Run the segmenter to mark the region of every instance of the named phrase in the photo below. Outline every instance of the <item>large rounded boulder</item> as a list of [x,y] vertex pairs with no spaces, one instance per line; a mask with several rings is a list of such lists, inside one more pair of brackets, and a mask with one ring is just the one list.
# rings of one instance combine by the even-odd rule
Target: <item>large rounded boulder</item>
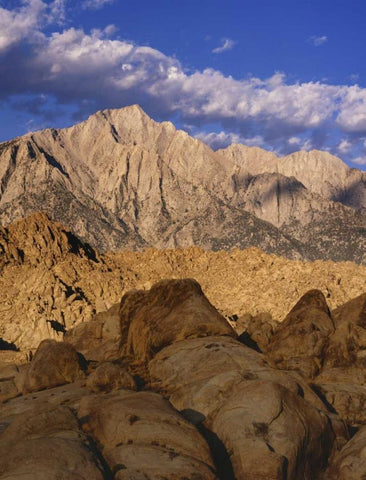
[[205,337],[215,335],[237,336],[223,316],[213,307],[203,293],[199,284],[194,279],[184,279],[182,280],[164,280],[157,283],[148,291],[130,291],[123,296],[120,306],[120,316],[123,351],[126,355],[131,355],[138,361],[148,361],[161,349],[176,342],[190,338]]

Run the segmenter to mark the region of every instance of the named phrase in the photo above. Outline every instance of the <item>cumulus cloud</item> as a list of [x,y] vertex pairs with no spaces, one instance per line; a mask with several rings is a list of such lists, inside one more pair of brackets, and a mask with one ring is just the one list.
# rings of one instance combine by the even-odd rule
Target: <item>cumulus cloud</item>
[[71,105],[78,109],[81,117],[99,109],[117,107],[138,102],[149,113],[157,118],[166,119],[173,115],[195,127],[216,124],[220,133],[205,133],[197,136],[216,148],[233,142],[269,147],[285,153],[296,148],[329,148],[326,131],[337,131],[337,140],[332,147],[335,153],[350,154],[346,141],[354,145],[364,140],[366,135],[366,90],[358,86],[332,85],[321,82],[289,83],[284,73],[278,72],[266,79],[253,77],[239,80],[211,68],[200,71],[187,72],[178,60],[150,47],[137,45],[132,42],[114,38],[114,26],[108,26],[103,30],[95,29],[90,32],[75,28],[55,28],[53,33],[46,33],[45,24],[49,28],[56,11],[63,11],[64,1],[58,0],[47,4],[40,0],[27,0],[14,10],[0,9],[0,55],[16,56],[16,61],[0,61],[0,101],[18,99],[18,109],[24,100],[18,96],[27,92],[35,97],[43,95],[61,105]]
[[366,89],[355,85],[343,89],[343,91],[341,108],[337,117],[337,122],[342,129],[348,132],[353,132],[358,133],[366,131]]
[[322,45],[326,43],[328,41],[328,37],[325,35],[321,35],[317,36],[311,36],[308,40],[311,44],[317,47]]
[[264,140],[260,135],[253,137],[246,137],[237,133],[221,131],[219,132],[200,132],[194,135],[194,136],[208,145],[213,149],[216,150],[220,148],[224,148],[231,144],[244,144],[248,146],[259,146],[264,145]]
[[46,8],[46,6],[44,2],[40,0],[28,0],[19,8],[12,10],[8,10],[4,8],[0,8],[0,53],[3,52],[19,42],[26,37],[34,40],[36,35],[39,35],[40,19]]
[[350,150],[352,146],[352,144],[349,140],[345,139],[343,139],[339,144],[337,147],[337,148],[341,155],[342,154],[347,154]]
[[232,49],[235,45],[237,43],[233,40],[228,38],[223,38],[222,41],[221,45],[217,47],[212,50],[212,53],[219,54]]

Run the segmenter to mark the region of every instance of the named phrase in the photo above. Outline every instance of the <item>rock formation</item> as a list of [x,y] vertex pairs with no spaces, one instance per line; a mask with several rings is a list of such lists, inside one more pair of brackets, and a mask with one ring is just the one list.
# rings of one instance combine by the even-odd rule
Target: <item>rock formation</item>
[[122,109],[98,112],[82,123],[63,130],[50,129],[33,133],[0,144],[0,219],[3,225],[40,210],[66,225],[83,240],[102,251],[114,250],[126,247],[135,249],[150,246],[161,248],[196,245],[215,250],[256,246],[268,252],[294,259],[332,259],[336,261],[349,260],[365,264],[366,192],[366,178],[364,173],[349,168],[339,159],[325,152],[300,152],[281,158],[257,148],[234,145],[217,152],[167,122],[156,123],[136,105]]
[[[23,361],[30,350],[35,351],[41,341],[48,338],[60,341],[66,333],[69,337],[79,329],[84,332],[73,346],[90,360],[109,361],[119,347],[118,302],[128,289],[149,289],[153,283],[165,278],[181,278],[190,277],[196,279],[209,300],[231,324],[240,335],[248,318],[252,326],[258,325],[257,333],[249,326],[249,334],[262,350],[268,342],[276,323],[282,320],[301,296],[311,289],[320,289],[332,310],[366,291],[366,268],[349,263],[291,261],[284,258],[266,254],[257,249],[210,252],[197,248],[166,250],[149,249],[143,252],[124,251],[117,253],[100,254],[77,238],[65,227],[48,219],[46,215],[38,213],[0,230],[0,286],[2,294],[0,301],[0,361]],[[272,318],[266,327],[268,315]]]
[[[0,400],[0,478],[61,479],[172,480],[183,479],[200,480],[330,480],[341,479],[363,480],[366,471],[364,463],[365,431],[364,400],[360,400],[365,379],[358,375],[362,362],[362,335],[365,297],[361,296],[331,311],[321,291],[312,290],[303,295],[281,324],[275,325],[270,317],[260,316],[251,326],[250,335],[259,339],[263,353],[246,345],[204,295],[200,285],[193,279],[173,279],[158,282],[149,290],[132,290],[124,294],[118,306],[67,332],[64,342],[45,341],[40,344],[32,360],[20,365],[9,364],[0,368],[0,391],[5,394]],[[272,332],[263,338],[258,333],[266,321]],[[352,343],[347,336],[343,342],[348,351],[338,346],[345,333],[353,338]],[[101,358],[104,345],[108,359]],[[324,380],[333,374],[333,384]],[[340,356],[334,356],[337,344]],[[346,389],[351,401],[345,401]],[[339,377],[333,372],[340,368]],[[315,361],[317,368],[309,368]]]

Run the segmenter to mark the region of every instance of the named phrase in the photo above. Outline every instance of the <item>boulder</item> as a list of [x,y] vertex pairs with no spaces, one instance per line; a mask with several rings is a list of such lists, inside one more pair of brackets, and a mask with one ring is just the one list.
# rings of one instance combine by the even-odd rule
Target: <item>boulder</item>
[[240,383],[258,380],[273,380],[296,394],[300,394],[318,409],[326,408],[323,403],[307,384],[302,377],[293,372],[289,373],[273,368],[270,361],[263,355],[243,345],[233,338],[216,336],[183,341],[172,345],[159,352],[149,364],[149,370],[153,388],[169,394],[171,403],[179,410],[190,408],[195,410],[206,416],[210,414],[229,398]]
[[[274,369],[265,356],[247,347],[230,337],[208,337],[182,341],[169,346],[160,351],[149,364],[152,386],[166,393],[174,406],[206,433],[206,439],[217,439],[210,445],[213,450],[217,441],[222,443],[232,465],[235,478],[262,479],[293,479],[302,478],[311,480],[323,470],[332,451],[344,444],[347,434],[344,424],[327,412],[327,408],[299,374]],[[218,465],[218,469],[222,474],[225,465]],[[234,478],[224,474],[223,478]]]
[[346,443],[342,450],[335,455],[324,475],[323,480],[362,480],[365,478],[366,466],[366,427],[362,427],[354,436],[350,441]]
[[358,427],[361,425],[366,425],[366,386],[344,383],[318,383],[313,385],[314,389],[330,408],[336,413],[349,425],[353,427]]
[[138,361],[143,362],[150,360],[155,354],[165,347],[172,344],[186,339],[216,335],[224,335],[232,337],[236,337],[235,333],[223,316],[212,306],[203,293],[199,284],[194,279],[185,279],[181,280],[164,280],[157,283],[148,291],[131,291],[123,295],[120,306],[120,315],[123,349],[123,353],[131,356]]
[[239,335],[239,340],[243,343],[249,346],[254,346],[258,351],[265,352],[272,337],[279,323],[273,319],[269,313],[264,312],[256,315],[252,315],[248,314],[238,319],[234,328]]
[[326,349],[328,345],[329,336],[334,332],[334,323],[324,296],[320,290],[309,290],[297,303],[286,317],[284,321],[280,323],[272,336],[266,349],[266,352],[275,363],[278,368],[290,370],[296,370],[302,373],[305,377],[314,378],[320,370],[322,366]]
[[33,360],[29,365],[24,375],[22,390],[23,394],[29,392],[50,388],[67,383],[71,383],[84,374],[82,360],[74,348],[70,345],[66,343],[53,340],[45,340],[40,343]]
[[44,406],[41,410],[34,408],[22,414],[17,415],[15,419],[5,427],[4,431],[0,435],[0,478],[7,479],[47,480],[51,479],[70,480],[101,480],[105,477],[101,466],[86,442],[85,436],[79,430],[77,419],[67,407],[57,406]]
[[319,386],[327,400],[342,417],[352,425],[364,424],[363,404],[365,400],[366,368],[366,293],[349,301],[332,312],[332,316],[335,323],[335,330],[329,338],[327,347],[324,353],[323,368],[314,381]]
[[175,480],[181,478],[195,478],[205,480],[216,480],[215,470],[209,447],[192,424],[188,422],[165,400],[159,395],[149,392],[134,392],[126,390],[121,390],[114,393],[107,394],[102,397],[95,395],[82,399],[79,410],[79,417],[85,432],[93,438],[101,448],[103,454],[116,478],[121,479],[139,478],[155,480],[163,478],[170,480]]
[[339,368],[360,366],[363,369],[366,365],[366,293],[349,301],[332,312],[336,328],[336,330],[330,338],[326,351],[325,368]]
[[222,406],[205,424],[221,439],[230,455],[236,478],[250,480],[307,479],[313,480],[326,466],[335,437],[327,415],[281,385],[270,381],[254,381],[242,383]]
[[136,386],[135,382],[133,378],[123,366],[109,362],[104,362],[99,365],[89,376],[87,379],[86,385],[88,389],[95,393],[102,392],[110,392],[121,388],[135,390]]
[[67,332],[64,337],[64,341],[70,344],[88,360],[97,361],[104,361],[115,360],[119,358],[121,336],[120,335],[119,304],[115,304],[109,310],[96,314],[91,321],[82,323]]

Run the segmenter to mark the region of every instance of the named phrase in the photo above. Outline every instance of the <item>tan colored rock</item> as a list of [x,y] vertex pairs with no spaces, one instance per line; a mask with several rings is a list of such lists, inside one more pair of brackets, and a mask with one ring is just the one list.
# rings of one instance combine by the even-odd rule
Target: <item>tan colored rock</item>
[[334,332],[334,323],[331,317],[330,311],[323,294],[317,290],[311,290],[304,295],[293,308],[282,323],[278,325],[266,348],[266,352],[275,363],[277,367],[289,370],[297,370],[302,373],[305,377],[314,378],[320,370],[323,363],[330,335]]
[[114,390],[123,389],[136,390],[136,385],[132,376],[128,373],[126,369],[119,365],[109,362],[102,363],[88,376],[86,384],[89,390],[96,393],[101,392],[110,392]]
[[16,385],[13,380],[1,380],[0,383],[0,403],[15,397],[19,394],[18,389]]
[[121,338],[119,312],[119,306],[117,303],[107,311],[98,313],[91,321],[82,323],[65,334],[64,338],[65,342],[73,345],[76,350],[81,353],[89,360],[102,361],[118,359],[120,355],[120,346]]
[[366,427],[362,427],[355,435],[343,448],[340,452],[336,454],[324,476],[324,480],[361,480],[365,477],[366,463],[365,451],[366,445]]
[[335,333],[332,335],[326,354],[326,367],[330,368],[335,367],[345,367],[359,365],[363,367],[366,363],[366,356],[364,360],[364,350],[366,347],[366,293],[349,301],[336,309],[333,313],[336,329]]
[[72,346],[62,342],[57,342],[53,340],[44,340],[39,346],[33,360],[26,371],[22,391],[26,393],[53,387],[74,381],[78,378],[83,375],[81,360],[77,352]]
[[232,338],[220,337],[208,337],[179,342],[165,348],[159,352],[149,364],[153,387],[161,390],[167,394],[172,404],[192,421],[219,438],[229,453],[236,478],[261,479],[274,479],[297,478],[301,474],[306,479],[311,480],[322,471],[332,450],[344,444],[347,433],[343,423],[327,413],[327,408],[299,375],[274,369],[262,354],[248,348]]
[[271,315],[267,313],[261,313],[257,315],[253,315],[247,314],[235,321],[230,323],[233,327],[240,337],[240,341],[246,344],[250,343],[250,346],[257,348],[261,351],[265,352],[277,326],[279,323],[272,319]]
[[366,387],[362,385],[347,383],[341,383],[338,379],[338,383],[315,383],[314,388],[330,407],[349,425],[356,427],[366,424]]
[[[336,328],[334,333],[329,338],[328,345],[325,351],[323,369],[315,380],[317,384],[339,384],[339,390],[347,388],[344,384],[352,384],[363,386],[366,382],[366,375],[365,371],[366,359],[365,353],[366,343],[366,294],[363,294],[347,302],[332,312]],[[351,410],[354,410],[355,406],[350,406]],[[359,398],[360,391],[355,398]]]
[[[103,454],[110,466],[112,471],[119,474],[115,477],[121,479],[132,478],[145,478],[156,480],[163,477],[170,480],[181,478],[199,478],[203,480],[213,480],[217,478],[214,472],[214,466],[208,446],[193,425],[189,424],[181,415],[173,409],[169,403],[157,394],[149,392],[133,392],[121,389],[119,392],[107,394],[102,397],[94,396],[84,398],[80,405],[79,414],[84,430],[94,438],[102,448]],[[134,477],[139,471],[140,477]]]
[[52,478],[63,480],[101,480],[105,478],[101,467],[88,446],[84,435],[79,431],[77,419],[67,407],[54,407],[48,406],[40,411],[36,409],[31,409],[27,412],[16,416],[0,435],[0,475],[1,479],[24,478],[31,480],[48,480]]
[[149,369],[154,388],[168,393],[171,402],[177,410],[192,409],[201,413],[206,417],[213,413],[221,404],[226,402],[241,383],[262,380],[274,381],[282,385],[295,394],[300,394],[317,408],[321,409],[325,407],[318,397],[308,386],[302,377],[293,372],[289,373],[274,368],[265,356],[243,345],[233,338],[215,336],[182,341],[165,348],[159,352],[149,364]]
[[242,384],[206,424],[214,431],[225,445],[230,455],[236,478],[244,478],[250,480],[304,479],[313,480],[324,468],[331,452],[335,436],[325,413],[316,409],[299,396],[291,392],[279,384],[268,381],[253,381]]
[[[30,351],[34,352],[42,340],[49,338],[60,341],[75,327],[92,319],[95,315],[119,302],[123,293],[131,289],[145,289],[163,278],[194,278],[199,282],[209,301],[226,317],[236,315],[240,318],[246,314],[255,315],[267,311],[275,321],[281,321],[302,295],[312,288],[322,290],[332,310],[349,300],[366,291],[366,268],[349,263],[317,262],[309,263],[289,260],[264,253],[257,249],[211,252],[196,248],[169,250],[147,250],[143,252],[124,252],[96,256],[97,262],[87,247],[75,241],[78,248],[73,248],[72,234],[65,228],[52,222],[43,215],[35,215],[35,218],[18,222],[14,228],[8,226],[5,240],[7,248],[29,252],[23,258],[10,255],[3,266],[0,277],[0,338],[22,351],[0,350],[0,363],[24,363]],[[115,359],[114,326],[110,332],[109,345],[105,344],[98,353],[96,344],[94,353],[92,343],[89,350],[96,360]],[[79,337],[90,335],[84,332]],[[47,257],[51,263],[46,265]]]
[[204,337],[214,335],[224,335],[235,337],[235,332],[226,321],[216,310],[205,297],[199,284],[190,278],[182,280],[165,280],[157,283],[148,291],[132,291],[125,294],[121,301],[120,308],[120,315],[123,352],[140,361],[145,361],[150,359],[160,350],[168,345],[190,338]]

